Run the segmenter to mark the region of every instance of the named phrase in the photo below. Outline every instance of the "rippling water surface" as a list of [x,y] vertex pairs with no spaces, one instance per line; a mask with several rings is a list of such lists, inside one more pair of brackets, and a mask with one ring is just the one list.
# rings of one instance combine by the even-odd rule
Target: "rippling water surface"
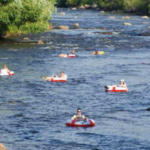
[[[0,67],[5,64],[15,72],[15,75],[11,77],[0,77],[0,84],[0,142],[5,144],[9,150],[102,150],[114,150],[139,149],[146,150],[150,149],[150,113],[146,111],[146,107],[150,107],[150,80],[149,76],[150,72],[150,37],[138,36],[139,33],[148,31],[147,27],[150,23],[150,19],[142,19],[141,16],[130,16],[131,20],[122,20],[123,15],[105,13],[101,14],[97,11],[86,10],[88,11],[58,10],[58,12],[65,11],[66,16],[53,15],[52,21],[54,26],[63,25],[69,25],[71,29],[74,23],[79,23],[81,28],[76,30],[72,29],[66,31],[60,30],[55,30],[29,37],[34,40],[40,38],[46,42],[46,45],[13,44],[2,43],[0,46]],[[65,122],[75,114],[78,107],[81,107],[84,115],[96,121],[96,126],[92,128],[69,128],[65,126]],[[125,79],[129,88],[130,92],[126,93],[105,93],[104,86],[110,84],[118,84],[120,79]],[[64,83],[53,83],[43,82],[40,77],[42,75],[47,76],[55,73],[59,74],[61,70],[65,71],[68,76],[68,82]],[[61,52],[68,53],[71,49],[75,49],[77,57],[73,59],[66,59],[57,57]],[[106,52],[104,56],[91,56],[94,47],[98,47]],[[123,26],[123,22],[129,22],[133,24],[132,26]],[[108,35],[103,35],[102,32],[111,32],[114,34]],[[111,15],[115,16],[114,21],[109,18]]]

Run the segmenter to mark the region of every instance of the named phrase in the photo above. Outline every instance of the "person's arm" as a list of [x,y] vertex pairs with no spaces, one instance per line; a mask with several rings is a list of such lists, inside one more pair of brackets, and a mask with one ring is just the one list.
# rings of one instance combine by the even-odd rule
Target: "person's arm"
[[82,116],[84,121],[87,121],[87,116],[86,118],[83,114]]
[[76,115],[75,115],[70,119],[72,120],[76,120]]

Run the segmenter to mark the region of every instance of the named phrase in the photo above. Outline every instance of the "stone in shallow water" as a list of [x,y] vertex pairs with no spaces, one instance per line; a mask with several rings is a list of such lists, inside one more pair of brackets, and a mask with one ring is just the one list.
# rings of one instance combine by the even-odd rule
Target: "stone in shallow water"
[[122,19],[126,19],[127,20],[131,18],[128,16],[124,16],[126,17],[122,17]]
[[0,150],[7,150],[7,149],[1,142],[0,145]]
[[133,24],[129,23],[126,23],[126,21],[123,25],[127,26],[131,26]]
[[143,19],[148,19],[150,17],[146,16],[142,16]]
[[115,19],[115,17],[114,16],[110,16],[110,19]]
[[145,110],[150,111],[150,107],[149,107]]
[[65,15],[65,12],[60,12],[59,15]]
[[41,40],[39,40],[38,43],[39,45],[43,45],[45,43]]
[[69,28],[69,26],[66,26],[62,25],[55,28],[57,29],[68,30]]
[[72,26],[76,29],[78,29],[80,27],[79,23],[76,23]]

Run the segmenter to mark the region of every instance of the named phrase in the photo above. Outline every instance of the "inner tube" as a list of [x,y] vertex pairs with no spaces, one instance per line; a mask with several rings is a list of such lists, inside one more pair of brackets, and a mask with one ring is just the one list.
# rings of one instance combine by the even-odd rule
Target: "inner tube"
[[91,127],[95,126],[95,121],[91,119],[87,119],[86,121],[81,121],[71,120],[71,119],[67,121],[66,126],[73,127]]
[[68,54],[67,57],[70,58],[74,58],[77,57],[73,54]]
[[53,78],[49,81],[52,82],[67,82],[67,79],[55,78]]
[[124,87],[118,86],[105,86],[105,91],[108,92],[128,92],[128,89]]
[[7,72],[7,71],[2,69],[1,71],[0,69],[0,76],[13,76],[14,74],[14,72],[13,71]]

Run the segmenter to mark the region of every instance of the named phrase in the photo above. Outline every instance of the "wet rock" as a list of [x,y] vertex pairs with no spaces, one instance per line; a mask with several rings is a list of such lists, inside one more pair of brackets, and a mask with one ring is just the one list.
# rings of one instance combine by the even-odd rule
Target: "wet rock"
[[116,10],[114,10],[110,12],[114,13],[118,13],[117,12]]
[[85,9],[90,9],[92,7],[90,5],[86,4],[85,5]]
[[23,40],[28,41],[30,39],[28,37],[24,37]]
[[112,35],[114,33],[112,32],[94,32],[96,33],[106,35]]
[[13,100],[8,102],[14,104],[16,102]]
[[78,29],[80,27],[79,23],[76,23],[73,25],[74,29]]
[[149,107],[145,110],[150,111],[150,107]]
[[67,30],[69,30],[69,26],[66,26],[62,25],[60,26],[59,26],[55,29]]
[[129,20],[131,18],[128,16],[123,17],[121,18],[124,19]]
[[7,150],[7,148],[3,145],[5,144],[0,143],[0,150]]
[[94,3],[94,5],[93,3],[91,7],[93,8],[91,9],[95,9],[99,6],[98,5]]
[[104,11],[100,11],[100,14],[104,14],[105,12]]
[[77,10],[77,8],[75,7],[73,8],[71,9],[73,10]]
[[150,33],[148,32],[143,33],[139,34],[139,36],[150,36]]
[[54,29],[53,25],[49,25],[48,30],[50,30]]
[[149,24],[149,22],[143,22],[143,24]]
[[39,45],[43,45],[45,43],[41,40],[39,40],[38,43]]
[[150,17],[146,16],[142,16],[143,19],[148,19]]
[[129,23],[124,23],[123,25],[127,26],[131,26],[133,24]]
[[105,26],[104,28],[99,28],[102,30],[106,30]]
[[60,12],[59,15],[65,15],[65,12]]
[[85,9],[85,7],[84,6],[80,6],[79,9]]
[[115,19],[115,17],[114,16],[110,16],[110,19]]

